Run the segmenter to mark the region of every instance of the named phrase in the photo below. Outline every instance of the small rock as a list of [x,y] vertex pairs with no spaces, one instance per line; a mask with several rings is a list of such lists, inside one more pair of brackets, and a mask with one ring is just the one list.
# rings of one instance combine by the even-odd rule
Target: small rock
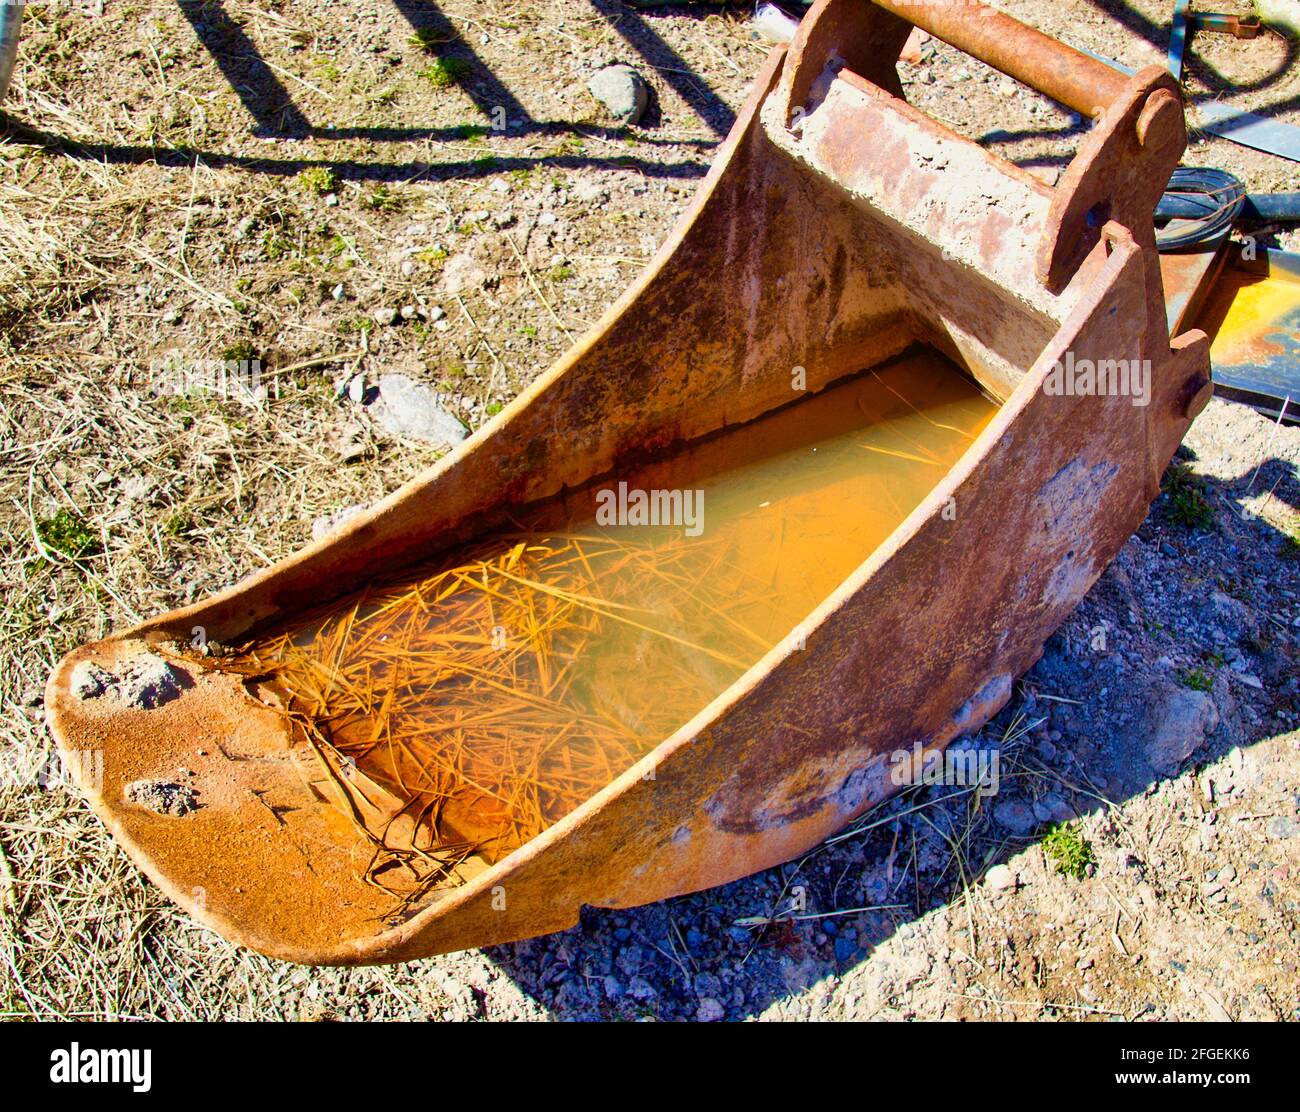
[[1153,686],[1148,695],[1148,709],[1146,719],[1146,749],[1153,768],[1161,775],[1170,775],[1176,772],[1183,762],[1203,744],[1207,736],[1218,728],[1220,719],[1215,703],[1208,693],[1189,689],[1166,681]]
[[1019,885],[1019,876],[1007,864],[999,864],[988,870],[985,878],[990,888],[995,891],[1015,890]]
[[628,985],[627,992],[633,999],[644,1002],[654,999],[657,995],[653,987],[643,978],[638,976],[632,978]]
[[128,800],[158,814],[183,817],[199,808],[196,791],[188,785],[160,780],[138,780],[127,785],[124,794]]
[[192,681],[186,672],[169,662],[152,654],[146,654],[135,660],[120,681],[122,697],[129,705],[145,709],[154,709],[179,697],[183,688],[191,685]]
[[397,320],[399,316],[399,309],[392,307],[379,307],[372,311],[372,317],[376,323],[382,326],[389,326],[394,324]]
[[588,90],[614,117],[625,123],[635,123],[641,119],[649,104],[649,87],[639,73],[629,65],[620,63],[603,68],[593,75],[588,82]]
[[377,424],[392,436],[443,446],[453,446],[468,437],[468,431],[459,420],[440,407],[437,394],[429,387],[399,373],[380,376],[377,398],[367,407]]
[[343,283],[338,283],[331,291],[330,295],[334,301],[341,302],[345,295],[345,288]]
[[723,1006],[717,999],[710,997],[701,999],[697,1011],[697,1021],[702,1022],[715,1022],[724,1018],[725,1010]]
[[1064,823],[1072,821],[1077,817],[1076,811],[1063,797],[1055,793],[1048,793],[1033,803],[1033,814],[1041,823]]
[[1270,837],[1277,839],[1287,839],[1295,837],[1300,833],[1300,823],[1288,816],[1277,816],[1270,821],[1267,828]]
[[360,424],[354,421],[348,421],[330,434],[327,439],[327,446],[337,455],[342,463],[349,463],[363,458],[370,452],[365,430]]
[[408,304],[401,307],[400,311],[400,315],[403,320],[412,320],[416,315],[417,311],[415,305]]
[[1040,823],[1031,809],[1024,801],[1014,800],[1002,800],[993,807],[993,819],[1001,826],[1015,836],[1026,837],[1032,834]]

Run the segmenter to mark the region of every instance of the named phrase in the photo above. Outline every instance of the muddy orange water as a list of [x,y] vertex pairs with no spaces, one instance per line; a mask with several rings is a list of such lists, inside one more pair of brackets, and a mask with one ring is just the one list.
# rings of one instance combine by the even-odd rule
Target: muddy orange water
[[399,580],[380,583],[244,648],[258,667],[267,668],[334,777],[360,801],[356,815],[417,880],[445,876],[466,859],[493,862],[572,810],[692,718],[795,627],[881,544],[954,464],[995,412],[995,405],[949,362],[923,351],[747,424],[684,446],[667,457],[539,506],[515,525]]

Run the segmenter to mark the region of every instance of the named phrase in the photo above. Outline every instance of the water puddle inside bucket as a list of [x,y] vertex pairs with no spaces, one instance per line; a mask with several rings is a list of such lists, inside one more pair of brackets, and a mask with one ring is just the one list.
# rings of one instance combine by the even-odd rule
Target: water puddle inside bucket
[[266,670],[317,752],[335,789],[376,846],[370,876],[397,891],[423,891],[505,856],[584,802],[691,719],[789,633],[880,545],[958,460],[997,409],[970,380],[943,358],[925,351],[548,504],[501,532],[403,578],[379,582],[242,649],[244,667]]

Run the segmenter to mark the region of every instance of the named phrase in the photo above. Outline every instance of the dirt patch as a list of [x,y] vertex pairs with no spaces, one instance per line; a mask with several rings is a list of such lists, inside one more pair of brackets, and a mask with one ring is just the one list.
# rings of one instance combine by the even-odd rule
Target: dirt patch
[[178,782],[158,780],[139,780],[128,784],[124,790],[124,795],[127,800],[158,814],[176,817],[182,817],[199,809],[198,794],[192,787]]

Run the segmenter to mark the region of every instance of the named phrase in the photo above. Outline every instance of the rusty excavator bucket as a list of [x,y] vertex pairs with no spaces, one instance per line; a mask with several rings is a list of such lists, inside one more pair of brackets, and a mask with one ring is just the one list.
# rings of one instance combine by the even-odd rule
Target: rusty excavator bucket
[[[695,201],[647,270],[590,332],[500,415],[436,465],[323,541],[211,598],[76,649],[49,678],[47,712],[66,767],[119,842],[169,896],[223,936],[276,957],[310,963],[384,963],[525,938],[574,926],[582,907],[625,908],[721,884],[801,855],[898,789],[925,759],[987,722],[1146,514],[1171,455],[1211,393],[1206,337],[1196,330],[1170,337],[1152,211],[1186,143],[1179,87],[1157,66],[1126,77],[983,5],[818,0],[789,48],[774,50]],[[1055,188],[922,114],[904,99],[895,63],[914,24],[1096,121]]]

